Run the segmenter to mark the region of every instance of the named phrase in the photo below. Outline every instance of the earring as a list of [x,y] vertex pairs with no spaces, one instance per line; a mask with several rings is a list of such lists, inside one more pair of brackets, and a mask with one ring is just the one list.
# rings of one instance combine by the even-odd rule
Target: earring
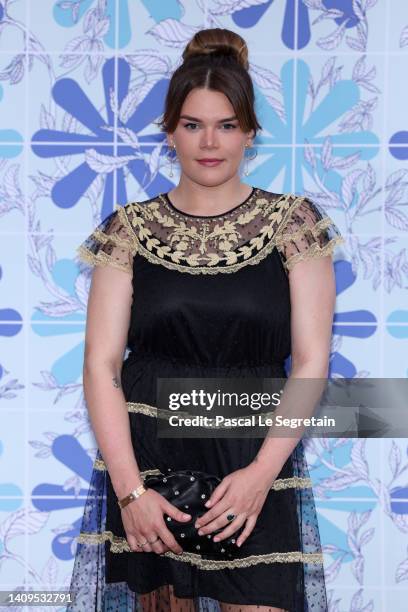
[[166,154],[166,158],[169,162],[170,160],[170,171],[169,176],[172,177],[173,177],[173,160],[174,159],[178,156],[177,155],[173,158],[173,156],[170,156],[169,158],[169,153],[171,150],[176,151],[176,148],[174,144],[170,147],[172,148],[168,150]]
[[[245,176],[249,176],[248,160],[252,160],[256,158],[257,154],[257,150],[255,148],[255,155],[251,157],[245,156],[245,173],[244,171]],[[245,148],[249,148],[249,145],[245,145]]]

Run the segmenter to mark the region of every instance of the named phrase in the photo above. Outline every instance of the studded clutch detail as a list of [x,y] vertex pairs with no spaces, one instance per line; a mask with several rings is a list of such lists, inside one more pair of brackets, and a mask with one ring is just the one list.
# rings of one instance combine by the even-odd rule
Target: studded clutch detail
[[180,510],[191,515],[192,520],[180,522],[164,513],[164,518],[168,528],[185,551],[229,559],[237,557],[240,549],[236,545],[237,538],[244,529],[244,524],[229,537],[217,542],[212,541],[214,536],[224,530],[224,526],[208,534],[200,536],[195,525],[196,519],[205,514],[208,510],[204,505],[221,481],[219,477],[198,470],[179,470],[173,471],[169,470],[164,475],[149,475],[144,480],[145,487],[154,489]]

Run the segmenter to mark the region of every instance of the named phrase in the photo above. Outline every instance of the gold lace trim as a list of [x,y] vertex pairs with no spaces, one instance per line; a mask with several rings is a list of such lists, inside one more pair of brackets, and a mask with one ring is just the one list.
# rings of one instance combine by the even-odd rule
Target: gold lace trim
[[99,250],[96,255],[93,253],[83,245],[80,245],[77,249],[76,253],[79,258],[83,261],[92,265],[98,265],[111,266],[131,274],[134,273],[130,265],[122,264],[112,257],[103,251]]
[[301,225],[297,230],[288,234],[283,233],[278,235],[275,240],[276,246],[282,246],[291,241],[296,240],[303,237],[308,233],[312,233],[315,239],[318,239],[320,233],[325,229],[329,228],[333,223],[330,217],[326,216],[321,219],[313,226],[309,226],[306,222]]
[[[177,221],[173,216],[160,214],[158,201],[144,206],[135,203],[131,203],[124,207],[118,207],[118,213],[122,222],[128,230],[132,231],[136,242],[135,247],[138,253],[152,263],[161,265],[170,269],[193,274],[203,273],[214,274],[221,272],[227,273],[234,272],[247,265],[256,265],[268,255],[275,248],[274,224],[284,225],[294,209],[304,203],[304,198],[293,194],[284,194],[274,202],[259,196],[255,201],[255,206],[249,211],[239,214],[235,221],[227,220],[222,221],[212,233],[206,234],[207,223],[201,221],[198,226],[187,227],[185,221]],[[144,217],[153,219],[165,227],[174,228],[173,235],[184,250],[189,241],[200,240],[201,259],[205,254],[205,245],[207,241],[214,238],[225,239],[226,246],[222,258],[216,253],[207,254],[208,266],[200,266],[198,263],[199,253],[186,258],[182,250],[173,250],[167,245],[163,245],[159,239],[151,236],[151,231],[144,226]],[[226,250],[232,244],[226,237],[237,236],[236,225],[244,225],[251,221],[260,212],[264,213],[267,222],[255,237],[250,240],[250,246],[242,246],[235,250]],[[125,208],[129,210],[132,217],[131,222]],[[224,262],[226,266],[218,266],[219,262]],[[182,260],[186,261],[186,265],[179,265]],[[140,241],[146,240],[146,248]],[[294,198],[293,202],[289,204],[289,198]],[[243,261],[235,263],[241,257]]]
[[[304,478],[296,476],[285,478],[276,478],[270,489],[276,491],[291,488],[312,488],[313,484],[311,478]],[[151,469],[140,472],[140,476],[143,478],[149,475],[166,475],[158,468],[153,468]],[[103,459],[97,458],[94,462],[93,469],[100,471],[106,471],[106,465]]]
[[136,253],[136,249],[134,248],[132,243],[133,241],[127,238],[122,238],[115,233],[107,234],[105,232],[98,229],[95,229],[91,236],[92,238],[96,239],[99,243],[104,244],[111,242],[117,246],[121,247],[129,251],[129,250],[134,254]]
[[158,411],[157,407],[148,404],[135,402],[126,402],[127,407],[129,412],[135,413],[135,412],[144,414],[148,416],[157,417],[158,415]]
[[144,478],[151,475],[160,475],[163,473],[157,468],[151,468],[153,469],[149,469],[142,471],[140,471],[140,475],[143,479]]
[[[174,416],[174,413],[169,411],[169,410],[157,408],[157,407],[147,404],[135,402],[127,402],[128,412],[145,414],[144,415],[158,418],[167,419],[171,416]],[[234,427],[227,425],[208,425],[209,428],[214,427],[228,429]],[[177,415],[188,417],[191,416],[195,416],[187,412],[178,410]],[[273,417],[274,413],[273,411],[269,412],[262,413],[263,418]],[[244,415],[244,418],[248,418],[252,415]]]
[[[324,230],[334,225],[332,219],[326,215],[312,226],[308,226],[306,222],[301,225],[296,231],[285,233],[286,226],[290,219],[293,212],[305,201],[298,198],[290,206],[287,214],[282,222],[279,226],[274,239],[275,244],[281,254],[286,243],[295,241],[311,233],[316,240],[319,238],[319,234]],[[283,264],[287,271],[291,270],[298,261],[314,258],[320,258],[331,254],[338,245],[345,243],[344,238],[339,235],[335,235],[322,249],[317,241],[308,246],[305,251],[294,254],[286,259]]]
[[[94,460],[93,469],[100,471],[106,471],[106,465],[103,459],[99,458],[98,458]],[[163,473],[157,468],[151,468],[153,469],[143,470],[145,471],[140,471],[140,476],[143,478],[150,475],[160,475]]]
[[305,478],[294,476],[293,477],[277,479],[274,482],[271,488],[273,490],[278,490],[290,488],[312,488],[313,486],[312,480],[309,478]]
[[[313,484],[311,478],[303,478],[294,476],[289,478],[275,479],[275,480],[271,488],[273,490],[280,490],[288,488],[312,488]],[[155,418],[160,410],[156,407],[148,404],[133,402],[125,402],[128,408],[128,412],[144,414]],[[106,463],[101,459],[96,459],[94,463],[94,468],[102,471],[106,470]],[[167,414],[160,415],[164,418],[167,418],[169,411],[163,410],[163,412]],[[161,470],[156,469],[151,473],[162,474]]]
[[320,258],[330,254],[334,251],[335,247],[345,242],[344,238],[339,236],[332,238],[322,249],[318,243],[314,243],[308,247],[308,249],[302,252],[296,253],[291,256],[286,260],[285,265],[289,271],[293,268],[296,263],[302,260],[306,260],[316,258]]
[[104,461],[104,460],[98,458],[94,460],[93,469],[102,471],[106,470],[106,465]]
[[[283,194],[275,200],[259,196],[260,189],[255,188],[254,193],[234,219],[227,214],[217,219],[214,227],[210,230],[211,219],[197,217],[190,227],[185,219],[170,209],[160,193],[156,199],[144,205],[134,202],[124,206],[116,205],[117,213],[122,226],[127,230],[128,238],[122,238],[114,233],[108,234],[96,228],[90,237],[96,242],[103,244],[110,242],[127,250],[134,256],[138,253],[150,262],[170,269],[193,274],[203,274],[232,273],[247,265],[256,265],[271,253],[276,246],[281,254],[286,243],[311,233],[316,240],[322,230],[334,225],[329,215],[324,217],[311,227],[305,223],[295,231],[284,234],[287,224],[294,210],[306,202],[304,197],[293,194]],[[294,254],[283,263],[288,271],[301,259],[322,257],[331,253],[337,245],[343,243],[344,239],[338,236],[334,238],[322,248],[315,242],[303,252]],[[120,263],[100,249],[96,254],[82,244],[77,250],[78,256],[84,261],[91,264],[111,265],[132,274],[132,265]],[[240,235],[240,226],[244,226],[255,219],[258,214],[265,223],[248,244],[234,249]],[[145,225],[145,220],[153,221],[164,227],[169,229],[170,246],[154,235],[151,229]],[[206,251],[209,240],[215,241],[221,253]],[[187,256],[185,252],[191,244],[199,243],[198,252]],[[166,214],[161,213],[159,200],[163,202]],[[206,261],[205,265],[199,265],[203,257]]]
[[[149,416],[158,418],[169,419],[169,410],[161,409],[151,405],[143,403],[133,402],[127,402],[128,412],[135,413],[140,413]],[[188,416],[188,412],[178,411],[178,414]]]
[[[313,484],[311,478],[303,478],[296,476],[291,477],[287,478],[276,479],[271,487],[271,490],[281,490],[289,488],[312,488]],[[161,475],[166,476],[157,468],[152,469],[139,472],[142,478],[148,475],[154,474],[155,475]],[[94,469],[102,471],[106,471],[106,465],[102,459],[97,459],[94,463]]]
[[[300,551],[286,552],[276,552],[259,555],[251,555],[247,557],[229,560],[222,560],[204,559],[199,554],[184,551],[180,556],[170,551],[168,551],[159,556],[168,557],[178,561],[188,562],[204,570],[211,570],[230,569],[254,566],[260,563],[277,563],[295,562],[321,564],[323,563],[323,553],[304,553]],[[97,545],[102,544],[106,541],[110,541],[110,552],[115,553],[132,552],[126,539],[115,535],[110,531],[105,531],[100,534],[96,533],[89,533],[81,532],[77,539],[78,543]]]

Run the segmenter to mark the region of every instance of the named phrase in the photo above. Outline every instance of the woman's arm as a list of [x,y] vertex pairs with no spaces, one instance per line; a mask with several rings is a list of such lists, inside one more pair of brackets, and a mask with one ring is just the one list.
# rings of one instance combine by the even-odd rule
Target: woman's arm
[[128,410],[121,386],[121,371],[129,326],[132,298],[132,277],[129,273],[110,266],[95,266],[93,273],[88,302],[85,344],[85,352],[83,376],[84,393],[92,426],[98,446],[106,465],[117,497],[122,498],[142,483],[131,441]]
[[[298,416],[311,416],[317,402],[324,389],[323,379],[327,380],[333,317],[336,295],[334,268],[331,255],[298,262],[289,273],[291,308],[291,352],[292,368],[284,392],[284,399],[275,414],[285,414],[285,396],[290,410],[294,406]],[[254,461],[260,472],[266,479],[274,480],[302,436],[302,430],[298,436],[284,438],[275,433],[271,437],[266,437]],[[290,381],[297,378],[317,379],[301,385],[292,384],[292,393]],[[302,388],[301,408],[297,408],[299,404],[299,388]]]

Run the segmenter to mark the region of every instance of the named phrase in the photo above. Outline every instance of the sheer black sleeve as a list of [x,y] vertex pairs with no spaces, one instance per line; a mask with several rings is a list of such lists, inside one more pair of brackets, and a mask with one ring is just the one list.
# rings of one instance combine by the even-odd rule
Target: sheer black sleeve
[[126,214],[124,210],[120,211],[116,210],[102,221],[77,249],[77,254],[79,259],[93,266],[99,265],[104,266],[111,266],[132,274],[133,268],[133,259],[137,249],[135,236],[130,224],[126,222]]
[[297,262],[307,259],[324,257],[332,254],[337,246],[345,242],[333,220],[326,214],[322,208],[306,197],[296,201],[288,217],[279,229],[276,244],[285,270],[289,272]]

